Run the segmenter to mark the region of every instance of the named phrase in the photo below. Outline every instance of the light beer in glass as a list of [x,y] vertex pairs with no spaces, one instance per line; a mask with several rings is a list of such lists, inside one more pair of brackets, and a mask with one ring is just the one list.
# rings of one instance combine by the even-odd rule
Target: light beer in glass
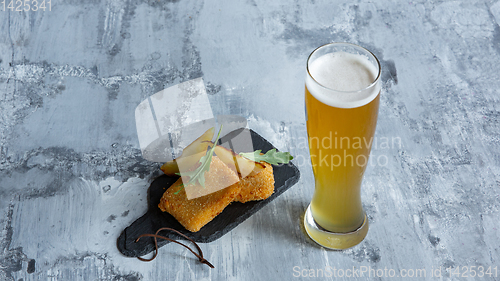
[[320,47],[313,51],[308,59],[305,91],[306,121],[311,161],[315,180],[315,189],[312,200],[305,214],[304,225],[307,233],[315,241],[326,248],[343,249],[354,246],[363,240],[368,230],[368,221],[362,206],[360,189],[364,172],[369,162],[369,156],[377,121],[380,93],[380,63],[371,52],[357,45],[346,43],[331,43]]

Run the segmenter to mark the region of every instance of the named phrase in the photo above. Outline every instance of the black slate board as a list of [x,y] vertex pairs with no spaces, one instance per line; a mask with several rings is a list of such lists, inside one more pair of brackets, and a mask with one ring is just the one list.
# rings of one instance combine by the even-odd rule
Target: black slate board
[[[160,227],[170,227],[175,229],[186,235],[195,241],[205,243],[211,242],[219,238],[234,228],[291,187],[299,180],[300,174],[296,166],[291,163],[284,165],[273,165],[275,184],[275,190],[272,196],[264,200],[244,203],[235,202],[226,207],[224,211],[197,232],[194,233],[187,230],[174,218],[170,214],[161,212],[158,205],[165,190],[179,178],[163,175],[155,179],[151,184],[148,191],[148,209],[147,213],[132,223],[129,227],[125,228],[117,240],[117,246],[120,252],[126,256],[135,257],[146,255],[154,250],[154,245],[153,238],[143,238],[136,243],[135,241],[138,236],[145,233],[155,233]],[[252,130],[250,130],[253,145],[255,150],[261,149],[263,153],[274,148],[273,145]],[[183,239],[177,235],[166,231],[159,233],[172,239]],[[242,129],[232,132],[220,140],[223,142],[233,134],[239,134]],[[158,239],[158,246],[160,247],[170,242],[169,241]]]

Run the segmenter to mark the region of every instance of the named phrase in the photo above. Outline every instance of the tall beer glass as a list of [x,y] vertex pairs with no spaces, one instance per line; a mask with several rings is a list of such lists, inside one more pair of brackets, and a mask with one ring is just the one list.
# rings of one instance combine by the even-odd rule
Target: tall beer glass
[[363,174],[369,162],[369,157],[377,120],[380,91],[379,77],[381,73],[379,61],[371,52],[357,45],[346,43],[330,43],[322,46],[313,51],[308,57],[305,94],[306,122],[311,160],[315,181],[315,189],[313,197],[304,217],[305,230],[312,239],[322,246],[333,249],[344,249],[359,244],[368,232],[368,221],[362,206],[360,190]]

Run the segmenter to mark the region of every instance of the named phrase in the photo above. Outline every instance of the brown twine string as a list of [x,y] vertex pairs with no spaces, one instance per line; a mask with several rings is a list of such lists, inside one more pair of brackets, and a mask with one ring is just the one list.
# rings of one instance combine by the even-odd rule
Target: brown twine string
[[[147,262],[151,261],[155,259],[158,253],[158,248],[157,239],[162,239],[179,244],[188,249],[198,258],[200,262],[205,264],[212,268],[215,268],[212,264],[203,257],[203,254],[201,249],[195,241],[185,235],[174,229],[166,227],[164,227],[157,230],[156,234],[142,234],[134,241],[137,242],[143,237],[150,237],[154,238],[155,252],[152,258],[148,259],[140,257],[137,257],[139,260]],[[169,238],[164,236],[158,235],[159,231],[167,230],[172,231],[178,234],[188,240],[192,242],[198,250],[199,254],[194,251],[188,246],[178,241]]]

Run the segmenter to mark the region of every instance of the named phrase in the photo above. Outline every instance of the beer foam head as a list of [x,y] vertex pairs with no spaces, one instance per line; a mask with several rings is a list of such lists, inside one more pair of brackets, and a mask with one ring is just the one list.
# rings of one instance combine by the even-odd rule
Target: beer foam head
[[321,102],[331,106],[345,108],[351,108],[363,106],[371,101],[378,95],[380,88],[378,81],[374,83],[378,79],[379,73],[377,66],[370,62],[368,58],[363,55],[339,52],[325,54],[313,60],[308,62],[308,74],[306,78],[306,85],[310,93]]

